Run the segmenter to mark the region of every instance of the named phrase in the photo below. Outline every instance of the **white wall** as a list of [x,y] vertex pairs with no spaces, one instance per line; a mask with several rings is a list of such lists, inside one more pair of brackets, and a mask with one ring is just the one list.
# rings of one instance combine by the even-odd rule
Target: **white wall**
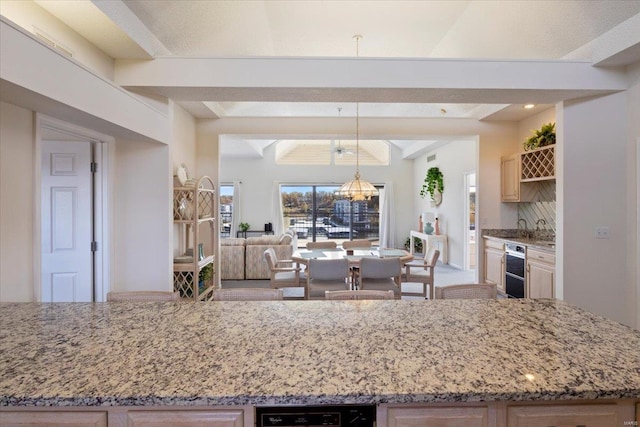
[[522,144],[534,133],[531,131],[539,130],[543,124],[550,123],[554,123],[556,119],[555,107],[552,107],[524,119],[518,122],[518,135],[519,151],[523,150]]
[[34,173],[34,153],[33,112],[4,102],[0,102],[0,301],[29,302],[34,298],[33,251]]
[[[470,140],[453,141],[446,145],[428,153],[416,159],[414,167],[414,188],[421,189],[427,170],[432,167],[438,167],[443,174],[445,188],[443,193],[442,202],[439,207],[431,207],[428,194],[424,199],[417,197],[418,212],[434,212],[439,221],[441,233],[447,235],[449,264],[464,270],[465,221],[466,192],[465,179],[465,174],[476,170],[477,150],[477,138]],[[434,154],[437,156],[435,161],[427,163],[426,157]],[[418,217],[416,216],[413,229],[417,228]]]
[[630,236],[635,236],[635,240],[630,238],[627,245],[627,264],[631,285],[629,291],[629,301],[636,301],[636,328],[640,330],[640,207],[640,61],[632,67],[628,67],[630,87],[627,93],[627,100],[629,133],[627,155],[628,172],[627,177],[628,187],[627,196],[630,202],[628,210],[627,229]]
[[[564,300],[615,320],[631,325],[635,323],[635,301],[630,298],[634,286],[629,277],[627,250],[629,246],[628,239],[636,239],[627,228],[630,201],[628,195],[628,131],[627,96],[623,93],[564,103],[558,116],[558,132],[562,175],[559,181],[558,201],[559,237],[560,260]],[[610,239],[595,239],[595,227],[609,226]]]
[[172,187],[169,162],[169,146],[157,143],[118,140],[116,143],[114,176],[113,225],[114,234],[113,255],[112,290],[123,291],[146,290],[172,290],[172,269],[171,236],[172,214]]

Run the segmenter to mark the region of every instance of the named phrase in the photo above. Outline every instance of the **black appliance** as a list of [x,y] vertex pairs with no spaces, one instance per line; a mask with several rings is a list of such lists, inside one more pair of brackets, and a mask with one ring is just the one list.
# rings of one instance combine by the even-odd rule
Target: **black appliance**
[[525,298],[525,274],[526,250],[524,246],[508,243],[505,246],[506,267],[505,272],[505,289],[509,298]]
[[256,407],[256,427],[306,427],[317,426],[340,427],[350,426],[355,427],[374,427],[376,423],[376,405],[306,405],[304,406],[284,406]]

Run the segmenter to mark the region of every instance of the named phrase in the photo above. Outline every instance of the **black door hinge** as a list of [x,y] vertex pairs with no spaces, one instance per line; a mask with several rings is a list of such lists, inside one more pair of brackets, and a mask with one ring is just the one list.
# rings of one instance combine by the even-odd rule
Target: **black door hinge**
[[91,242],[91,251],[93,252],[97,252],[98,248],[98,245],[96,241],[92,241],[94,242]]
[[96,173],[97,171],[97,166],[98,166],[96,162],[91,162],[90,167],[92,173]]

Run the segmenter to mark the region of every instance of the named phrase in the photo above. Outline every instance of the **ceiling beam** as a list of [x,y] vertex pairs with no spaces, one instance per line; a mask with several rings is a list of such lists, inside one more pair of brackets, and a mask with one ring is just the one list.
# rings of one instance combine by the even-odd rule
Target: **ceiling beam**
[[178,101],[234,101],[377,102],[394,103],[398,102],[421,103],[439,102],[458,103],[496,103],[509,104],[526,102],[554,104],[563,100],[627,90],[628,84],[624,70],[593,67],[590,62],[568,61],[527,61],[331,58],[158,58],[150,61],[116,60],[115,82],[123,87],[166,96]]

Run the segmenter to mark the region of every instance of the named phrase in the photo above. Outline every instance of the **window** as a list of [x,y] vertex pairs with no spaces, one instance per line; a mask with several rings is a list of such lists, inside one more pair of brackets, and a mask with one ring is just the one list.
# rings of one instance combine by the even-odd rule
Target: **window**
[[351,202],[333,195],[340,187],[336,185],[293,185],[282,185],[281,190],[285,225],[294,229],[298,236],[300,246],[304,247],[307,241],[336,240],[339,245],[343,240],[361,239],[368,239],[377,242],[379,235],[379,197],[375,197],[368,201]]
[[231,237],[231,228],[233,216],[233,185],[219,185],[219,211],[220,237]]

